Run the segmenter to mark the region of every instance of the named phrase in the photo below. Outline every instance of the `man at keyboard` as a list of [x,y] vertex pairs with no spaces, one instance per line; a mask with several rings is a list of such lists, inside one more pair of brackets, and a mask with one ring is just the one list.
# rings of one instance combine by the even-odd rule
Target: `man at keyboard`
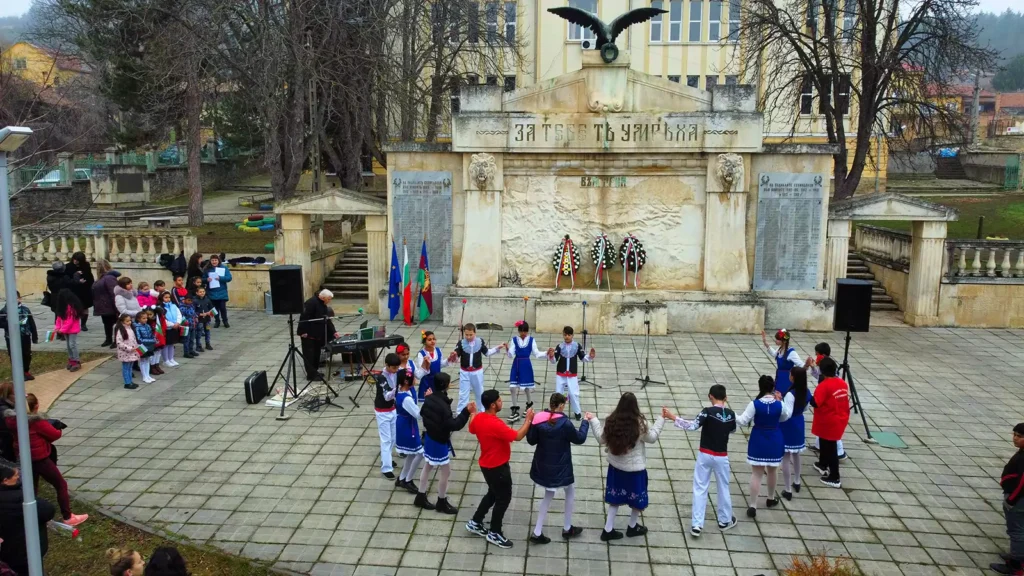
[[311,381],[321,379],[325,376],[319,372],[321,352],[326,342],[339,336],[330,318],[334,316],[334,312],[330,305],[334,293],[325,288],[305,302],[298,322],[297,333],[301,340],[301,348],[307,380]]

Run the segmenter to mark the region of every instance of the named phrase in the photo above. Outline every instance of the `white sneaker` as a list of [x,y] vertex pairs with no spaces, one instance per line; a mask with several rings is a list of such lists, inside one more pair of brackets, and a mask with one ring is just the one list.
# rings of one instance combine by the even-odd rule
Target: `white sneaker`
[[154,383],[156,380],[154,378],[148,377],[146,378],[144,378],[143,381],[145,383]]
[[180,364],[173,360],[172,359],[169,363],[170,366],[174,367],[178,367]]
[[174,366],[169,362],[164,362],[160,364],[166,368],[170,368]]

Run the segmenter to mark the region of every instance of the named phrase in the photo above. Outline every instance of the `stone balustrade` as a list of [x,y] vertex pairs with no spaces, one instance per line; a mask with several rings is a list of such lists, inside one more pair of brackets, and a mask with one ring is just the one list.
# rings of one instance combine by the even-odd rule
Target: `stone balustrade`
[[946,258],[944,263],[943,276],[944,280],[950,282],[960,282],[985,279],[997,279],[1024,278],[1024,242],[1003,240],[946,240]]
[[912,236],[908,233],[875,226],[858,224],[855,228],[854,239],[854,247],[863,255],[880,260],[891,267],[905,271],[909,269],[912,245]]
[[161,254],[176,254],[183,252],[187,256],[197,250],[197,239],[188,230],[165,230],[64,228],[59,230],[24,228],[13,232],[13,249],[19,262],[40,262],[65,261],[75,252],[83,252],[90,262],[102,257],[111,262],[157,263]]

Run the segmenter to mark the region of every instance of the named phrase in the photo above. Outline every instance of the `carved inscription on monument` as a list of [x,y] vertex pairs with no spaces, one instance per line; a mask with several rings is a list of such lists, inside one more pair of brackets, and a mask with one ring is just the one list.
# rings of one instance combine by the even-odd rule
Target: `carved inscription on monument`
[[400,263],[402,258],[401,241],[405,238],[408,247],[410,268],[414,284],[420,258],[420,251],[423,239],[426,234],[431,285],[436,313],[440,311],[440,304],[452,281],[452,172],[430,171],[395,171],[392,180],[394,238],[398,246]]
[[812,290],[816,288],[821,246],[821,225],[825,178],[821,174],[805,173],[760,173],[756,236],[756,246],[753,285],[754,290]]

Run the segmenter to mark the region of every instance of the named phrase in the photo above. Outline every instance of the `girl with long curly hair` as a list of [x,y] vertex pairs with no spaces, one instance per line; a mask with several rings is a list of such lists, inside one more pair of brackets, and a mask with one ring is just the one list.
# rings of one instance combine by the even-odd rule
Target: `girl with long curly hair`
[[626,505],[630,507],[631,515],[625,535],[630,537],[641,536],[647,533],[647,528],[638,524],[640,512],[648,506],[648,475],[646,469],[646,445],[657,441],[664,424],[664,418],[659,415],[652,427],[648,425],[646,419],[641,412],[635,395],[629,392],[622,394],[615,410],[608,416],[603,426],[596,416],[587,412],[586,417],[600,444],[605,446],[608,462],[605,501],[609,506],[606,523],[601,538],[602,542],[623,538],[623,533],[613,529],[619,506]]

